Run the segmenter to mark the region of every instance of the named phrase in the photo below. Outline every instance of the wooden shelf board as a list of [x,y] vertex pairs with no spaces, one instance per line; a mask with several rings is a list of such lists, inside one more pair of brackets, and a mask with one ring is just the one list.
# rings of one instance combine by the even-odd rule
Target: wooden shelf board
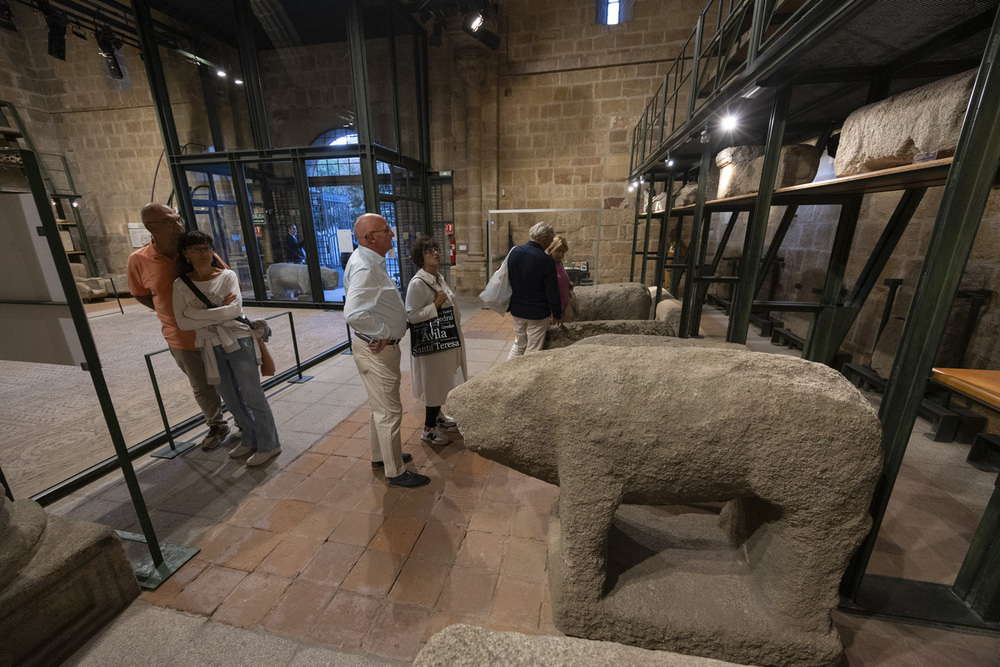
[[[804,184],[777,189],[772,198],[772,205],[784,205],[813,197],[854,195],[903,190],[918,187],[931,187],[943,185],[953,161],[952,157],[940,159],[824,181]],[[704,208],[710,211],[726,211],[753,206],[757,197],[757,192],[744,195],[707,201]],[[673,214],[694,212],[695,204],[673,208]]]

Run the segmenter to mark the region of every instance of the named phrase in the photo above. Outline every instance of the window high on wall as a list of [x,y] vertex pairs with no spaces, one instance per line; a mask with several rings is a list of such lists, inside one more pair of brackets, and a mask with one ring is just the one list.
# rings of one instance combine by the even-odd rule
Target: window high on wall
[[597,0],[597,6],[596,23],[604,25],[617,25],[625,20],[624,11],[624,0]]

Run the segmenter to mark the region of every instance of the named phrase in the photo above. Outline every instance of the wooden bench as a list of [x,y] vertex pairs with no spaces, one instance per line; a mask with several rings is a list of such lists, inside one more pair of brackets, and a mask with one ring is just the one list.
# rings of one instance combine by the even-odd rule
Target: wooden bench
[[[932,379],[937,383],[946,387],[953,392],[966,397],[1000,414],[1000,371],[978,369],[934,368],[932,372]],[[985,419],[968,410],[963,410],[959,415],[964,415],[971,421],[964,429],[962,437],[967,438],[972,434],[972,445],[967,461],[978,468],[993,471],[1000,471],[1000,436],[982,433],[972,433],[977,425],[981,428],[985,426]]]

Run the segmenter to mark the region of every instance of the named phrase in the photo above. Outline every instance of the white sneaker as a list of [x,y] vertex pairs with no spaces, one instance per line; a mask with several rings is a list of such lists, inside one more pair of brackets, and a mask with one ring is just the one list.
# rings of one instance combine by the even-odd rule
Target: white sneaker
[[242,441],[237,439],[232,444],[237,445],[229,451],[228,457],[233,458],[239,458],[251,453],[254,450],[250,446],[243,444]]
[[447,444],[451,441],[443,432],[441,426],[436,426],[432,429],[429,429],[425,426],[420,439],[434,445],[443,445]]
[[437,417],[437,425],[446,428],[453,428],[457,426],[457,424],[454,418],[440,411]]
[[271,459],[277,456],[282,451],[280,446],[267,452],[256,452],[249,457],[246,464],[249,467],[254,467],[262,465]]

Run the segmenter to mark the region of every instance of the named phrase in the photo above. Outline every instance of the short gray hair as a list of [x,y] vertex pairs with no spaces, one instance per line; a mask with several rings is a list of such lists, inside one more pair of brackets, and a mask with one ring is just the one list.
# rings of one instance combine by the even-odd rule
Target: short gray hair
[[529,233],[530,238],[536,241],[547,238],[551,240],[555,233],[554,227],[550,224],[545,222],[538,222],[530,228]]

